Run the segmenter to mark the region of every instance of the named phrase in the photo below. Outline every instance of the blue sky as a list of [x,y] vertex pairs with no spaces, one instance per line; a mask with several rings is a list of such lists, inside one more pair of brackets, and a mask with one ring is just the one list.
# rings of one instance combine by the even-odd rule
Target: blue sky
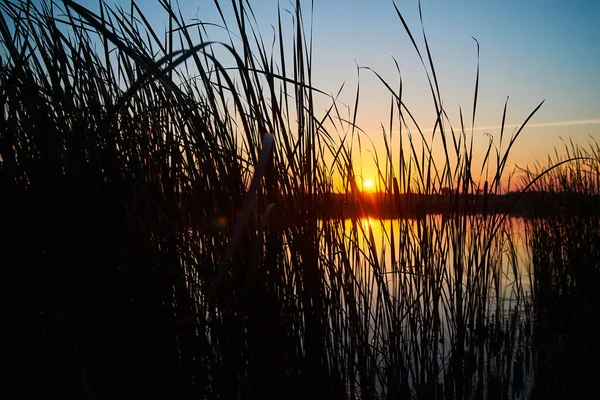
[[[471,36],[476,38],[480,45],[480,83],[475,136],[476,146],[483,148],[487,142],[486,131],[497,137],[505,98],[510,96],[507,120],[509,134],[544,99],[545,104],[532,120],[530,128],[524,131],[512,154],[511,163],[523,166],[535,159],[543,160],[548,152],[562,146],[559,136],[582,143],[591,135],[600,142],[600,1],[556,1],[548,0],[462,1],[422,0],[424,26],[429,42],[441,87],[443,100],[454,126],[458,126],[458,105],[462,106],[465,115],[471,114],[477,60],[476,45]],[[351,104],[355,94],[357,79],[356,65],[371,67],[393,83],[398,80],[392,57],[399,61],[404,88],[404,99],[424,128],[432,127],[433,108],[424,71],[395,11],[391,0],[315,0],[313,28],[314,47],[313,64],[314,85],[328,93],[335,93],[342,83],[347,82],[341,100]],[[377,145],[380,141],[380,126],[388,121],[390,96],[373,75],[364,70],[360,74],[361,99],[358,123]],[[265,40],[271,40],[271,25],[276,23],[278,2],[274,0],[253,0],[252,5]],[[186,19],[198,18],[207,22],[219,22],[213,1],[180,0],[179,4]],[[421,45],[422,41],[417,0],[397,0],[397,5]],[[161,32],[165,17],[155,1],[146,0],[138,2]],[[290,2],[280,1],[281,8],[292,9]],[[304,12],[309,13],[311,1],[305,1]],[[224,12],[230,9],[228,2],[222,1]],[[95,1],[84,1],[93,9]]]
[[[480,43],[480,77],[479,100],[476,124],[481,127],[499,126],[506,96],[510,96],[508,118],[510,128],[524,120],[540,101],[545,100],[545,104],[531,122],[531,128],[525,130],[513,154],[512,163],[525,164],[533,158],[544,159],[547,151],[561,145],[559,136],[581,142],[587,140],[587,134],[600,139],[600,22],[600,1],[582,1],[422,1],[424,25],[437,70],[445,106],[454,118],[460,104],[467,115],[471,112],[476,66],[476,47],[471,35]],[[315,58],[315,70],[329,70],[328,80],[335,80],[335,76],[355,77],[354,62],[372,67],[392,79],[396,74],[391,61],[392,55],[398,59],[406,89],[406,103],[414,110],[432,110],[423,71],[391,3],[386,1],[370,2],[357,1],[317,3],[315,13],[315,36],[328,38],[318,42]],[[420,32],[418,2],[413,0],[396,2],[416,37]],[[387,99],[382,91],[373,88],[373,96],[361,87],[364,97],[372,106],[372,114],[386,106]],[[379,121],[366,118],[363,124],[369,130],[377,129]],[[319,55],[322,51],[327,61],[319,66]],[[365,79],[365,86],[376,86],[376,81]]]

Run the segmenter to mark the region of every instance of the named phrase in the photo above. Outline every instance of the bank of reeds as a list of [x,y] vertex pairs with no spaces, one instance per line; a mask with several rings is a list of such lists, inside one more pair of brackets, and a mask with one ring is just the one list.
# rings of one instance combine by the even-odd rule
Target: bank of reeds
[[[425,215],[368,224],[359,219],[323,218],[321,198],[333,190],[333,174],[341,175],[349,201],[358,198],[351,143],[359,135],[354,116],[342,117],[335,98],[322,116],[314,109],[314,96],[325,96],[311,84],[311,35],[299,2],[293,4],[291,37],[284,36],[282,11],[275,27],[274,47],[265,45],[247,2],[231,2],[234,25],[224,15],[221,24],[230,42],[212,43],[203,23],[189,23],[171,3],[161,0],[168,23],[168,33],[155,32],[136,1],[126,10],[101,4],[95,13],[67,0],[60,2],[7,1],[0,6],[2,114],[0,126],[2,249],[6,274],[3,283],[8,331],[6,345],[12,380],[23,395],[36,391],[90,398],[304,398],[510,398],[528,390],[529,356],[528,302],[505,214],[497,214],[490,193],[498,194],[511,147],[522,130],[491,143],[482,165],[473,165],[472,128],[475,124],[478,74],[468,123],[451,124],[442,106],[432,55],[419,47],[399,11],[398,16],[430,75],[431,92],[437,119],[432,136],[425,136],[402,99],[402,90],[382,80],[393,100],[385,139],[388,145],[379,162],[384,196],[395,199],[402,192],[426,197],[451,187],[451,206],[442,216]],[[263,175],[258,168],[265,133],[273,134],[275,144]],[[484,213],[472,213],[472,194],[481,192]],[[432,158],[434,141],[443,147],[445,158],[440,162]],[[385,240],[377,243],[372,230],[380,224]],[[471,177],[492,170],[480,184]]]
[[[586,146],[569,143],[562,152],[548,158],[546,168],[563,163],[542,177],[534,187],[539,203],[551,211],[542,210],[546,215],[527,219],[528,246],[531,252],[532,299],[534,320],[533,331],[535,360],[536,394],[538,398],[567,398],[594,390],[593,380],[598,370],[597,361],[600,351],[597,338],[600,331],[598,320],[598,286],[600,282],[600,218],[597,211],[600,206],[600,151],[597,143],[593,141]],[[541,164],[530,173],[536,174],[543,169]]]
[[[316,194],[331,190],[320,158],[324,139],[312,109],[309,45],[299,4],[293,14],[296,29],[289,41],[294,63],[286,66],[287,49],[277,57],[269,53],[253,29],[250,9],[244,4],[232,3],[237,26],[230,27],[231,43],[209,43],[202,24],[186,25],[178,10],[162,2],[170,26],[165,38],[153,30],[134,1],[127,11],[102,4],[96,14],[72,2],[43,2],[17,1],[2,3],[2,184],[2,246],[8,262],[5,294],[9,308],[9,361],[18,390],[82,394],[95,397],[274,397],[334,396],[346,393],[347,380],[353,380],[332,343],[336,335],[327,328],[333,308],[327,301],[324,266],[319,260],[321,235],[314,211]],[[266,131],[274,135],[277,143],[255,202],[245,200]],[[234,244],[229,241],[238,213],[253,210]],[[219,57],[229,58],[234,65],[224,65]],[[284,46],[280,22],[278,43]]]

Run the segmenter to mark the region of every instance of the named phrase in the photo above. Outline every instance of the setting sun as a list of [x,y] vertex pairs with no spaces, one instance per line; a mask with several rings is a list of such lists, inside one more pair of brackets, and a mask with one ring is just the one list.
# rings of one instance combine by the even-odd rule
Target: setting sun
[[372,190],[373,188],[373,181],[369,179],[366,179],[364,182],[364,189],[367,190]]

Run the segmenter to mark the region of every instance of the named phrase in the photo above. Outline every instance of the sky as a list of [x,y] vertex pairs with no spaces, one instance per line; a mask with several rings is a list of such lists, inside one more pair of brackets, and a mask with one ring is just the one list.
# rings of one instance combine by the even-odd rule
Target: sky
[[[443,98],[454,126],[458,126],[458,105],[462,107],[465,115],[471,115],[477,62],[477,47],[471,36],[476,38],[480,46],[480,75],[478,104],[474,137],[481,150],[487,143],[487,132],[498,138],[504,103],[508,95],[507,129],[510,134],[543,99],[544,104],[521,135],[511,155],[511,165],[525,166],[536,160],[544,161],[548,152],[563,146],[560,138],[585,144],[589,135],[600,140],[600,9],[600,1],[433,1],[423,0],[422,5],[423,24],[437,71]],[[325,39],[315,42],[315,71],[324,71],[323,84],[344,78],[356,78],[355,63],[373,68],[393,81],[397,80],[392,56],[398,60],[405,89],[405,101],[412,110],[421,115],[422,125],[433,127],[433,109],[423,68],[390,1],[333,1],[317,2],[315,8],[314,35]],[[361,93],[366,104],[360,124],[367,132],[377,132],[381,121],[386,122],[389,98],[375,79],[361,73]],[[395,2],[418,41],[422,44],[417,0]]]
[[[600,142],[600,2],[593,0],[536,0],[474,1],[422,0],[423,25],[429,44],[439,81],[444,105],[455,128],[459,126],[458,111],[460,105],[465,116],[471,115],[477,65],[477,47],[473,36],[480,44],[479,60],[480,72],[477,112],[474,131],[475,149],[482,152],[487,144],[489,136],[498,137],[504,103],[509,95],[506,130],[510,135],[543,100],[545,104],[532,119],[512,150],[509,165],[527,166],[536,160],[545,161],[547,154],[563,147],[562,139],[584,144],[592,137]],[[356,66],[370,67],[395,84],[399,79],[393,59],[398,61],[404,89],[404,100],[425,130],[433,128],[434,109],[424,70],[395,10],[391,0],[314,0],[313,27],[313,85],[325,92],[335,94],[344,82],[346,86],[339,100],[351,105],[359,82],[361,95],[358,123],[378,149],[381,145],[381,124],[388,125],[390,97],[387,91],[369,71],[361,70],[359,80]],[[273,0],[253,0],[251,3],[263,36],[269,40],[277,20],[277,7],[292,9],[290,2]],[[185,18],[198,18],[206,22],[220,22],[212,0],[180,0],[179,5]],[[417,0],[397,0],[396,4],[421,47],[423,43]],[[166,16],[154,0],[144,0],[138,2],[154,24],[166,26]],[[311,1],[304,1],[305,18],[309,13]],[[226,1],[222,1],[224,13],[230,9]],[[94,1],[82,1],[93,9]]]

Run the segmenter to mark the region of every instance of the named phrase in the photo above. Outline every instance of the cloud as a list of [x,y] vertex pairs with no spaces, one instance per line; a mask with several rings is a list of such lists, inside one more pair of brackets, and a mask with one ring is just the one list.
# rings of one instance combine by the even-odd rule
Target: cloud
[[[581,120],[561,121],[550,122],[540,123],[528,123],[525,128],[532,128],[555,127],[569,126],[586,125],[591,125],[600,124],[600,118],[595,119],[585,119]],[[476,131],[487,130],[496,130],[501,128],[500,124],[499,126],[474,127]],[[521,124],[515,124],[505,123],[505,129],[513,127],[520,127]]]
[[[559,127],[589,125],[600,125],[600,117],[595,119],[588,119],[564,121],[547,122],[537,123],[529,123],[524,127],[527,129],[536,128]],[[476,126],[473,131],[497,131],[501,129],[500,124],[495,126]],[[517,129],[521,126],[522,122],[520,123],[505,123],[505,132],[510,132]],[[433,129],[423,129],[422,133],[431,133]],[[470,126],[465,126],[466,131],[470,133],[471,129]],[[412,132],[417,132],[410,124]],[[449,128],[446,123],[446,128]],[[457,130],[455,126],[455,131]]]

